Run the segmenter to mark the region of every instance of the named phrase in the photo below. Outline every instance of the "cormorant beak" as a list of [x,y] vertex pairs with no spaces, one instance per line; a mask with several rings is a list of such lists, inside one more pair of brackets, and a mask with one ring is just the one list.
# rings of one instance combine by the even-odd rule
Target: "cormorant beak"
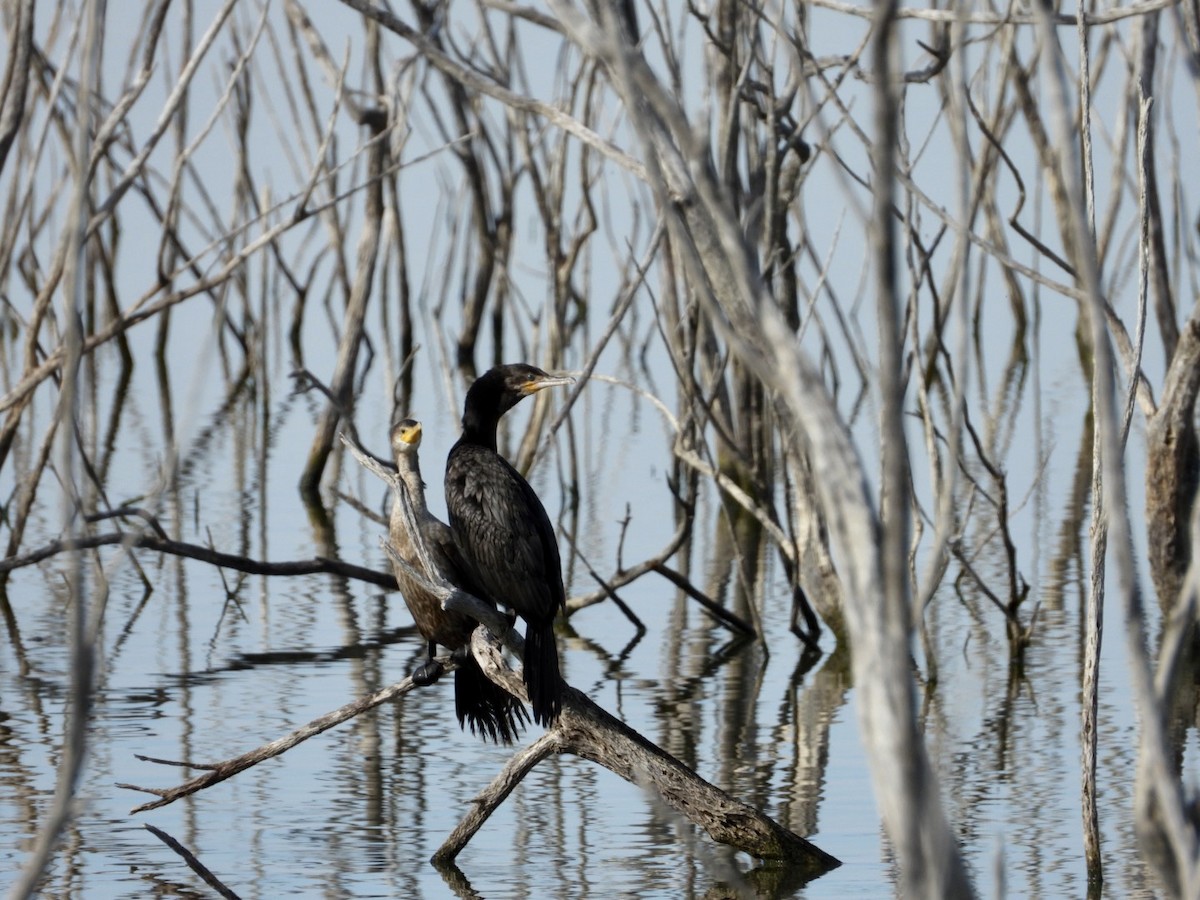
[[550,387],[568,385],[575,383],[575,378],[568,375],[548,375],[524,383],[521,387],[521,393],[527,396]]
[[406,444],[412,445],[420,443],[422,435],[422,426],[418,423],[402,430],[399,438]]

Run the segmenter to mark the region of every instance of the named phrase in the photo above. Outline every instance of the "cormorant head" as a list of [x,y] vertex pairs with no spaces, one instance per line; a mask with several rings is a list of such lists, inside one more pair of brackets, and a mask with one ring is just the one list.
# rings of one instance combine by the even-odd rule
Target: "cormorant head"
[[474,382],[468,390],[465,406],[467,413],[475,412],[484,415],[493,411],[497,419],[524,398],[546,388],[574,383],[574,378],[563,375],[552,375],[532,365],[518,363],[494,367]]
[[398,420],[392,427],[390,437],[392,449],[396,456],[416,452],[420,445],[422,436],[422,426],[417,420],[410,418]]

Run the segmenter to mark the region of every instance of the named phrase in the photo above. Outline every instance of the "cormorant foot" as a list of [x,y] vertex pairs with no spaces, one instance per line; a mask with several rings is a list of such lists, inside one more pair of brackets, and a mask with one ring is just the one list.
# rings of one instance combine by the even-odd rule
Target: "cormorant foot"
[[412,673],[411,677],[414,684],[420,686],[426,686],[437,682],[445,670],[443,664],[438,660],[433,657],[427,660]]

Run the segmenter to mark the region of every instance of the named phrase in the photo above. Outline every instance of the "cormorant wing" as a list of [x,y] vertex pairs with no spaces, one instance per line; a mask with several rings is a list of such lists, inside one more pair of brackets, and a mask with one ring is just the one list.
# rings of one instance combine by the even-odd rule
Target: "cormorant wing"
[[520,474],[502,457],[490,450],[469,445],[455,447],[447,471],[447,502],[451,512],[451,527],[467,564],[492,600],[507,605],[527,619],[553,617],[564,600],[559,551],[552,525],[537,495]]

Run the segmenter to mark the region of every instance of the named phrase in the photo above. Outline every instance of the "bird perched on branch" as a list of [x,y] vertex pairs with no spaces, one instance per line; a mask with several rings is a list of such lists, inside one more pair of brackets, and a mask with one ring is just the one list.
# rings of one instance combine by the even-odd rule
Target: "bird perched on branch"
[[[441,676],[444,667],[435,657],[437,644],[457,652],[459,666],[455,673],[455,705],[460,727],[469,725],[472,732],[498,743],[511,743],[529,719],[521,702],[485,676],[470,648],[471,635],[478,623],[465,614],[443,609],[440,599],[398,565],[392,567],[403,596],[419,632],[427,640],[428,658],[412,675],[413,681],[421,685],[433,683]],[[418,455],[422,434],[421,424],[410,417],[397,422],[391,430],[391,444],[398,471],[408,495],[415,523],[421,534],[431,562],[446,580],[464,591],[485,600],[487,596],[468,576],[448,527],[428,511]],[[394,498],[388,537],[401,558],[419,572],[424,570],[405,517],[401,497]]]
[[515,364],[494,367],[470,385],[464,405],[462,436],[450,451],[444,482],[451,533],[473,580],[486,592],[485,599],[508,606],[527,622],[522,673],[535,720],[545,726],[556,720],[561,708],[563,690],[553,627],[555,616],[565,603],[559,551],[554,531],[542,503],[526,480],[497,452],[497,430],[500,417],[523,398],[549,387],[573,383],[571,377],[551,375],[531,365]]

